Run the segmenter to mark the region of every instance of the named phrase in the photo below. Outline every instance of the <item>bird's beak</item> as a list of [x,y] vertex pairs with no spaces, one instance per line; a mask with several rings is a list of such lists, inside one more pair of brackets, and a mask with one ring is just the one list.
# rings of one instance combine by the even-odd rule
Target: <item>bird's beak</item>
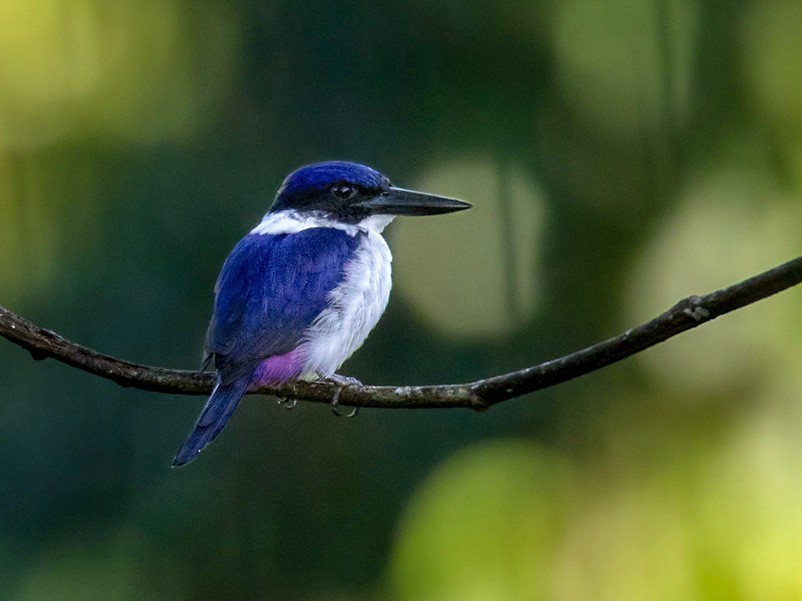
[[471,208],[471,204],[458,200],[400,188],[390,187],[389,189],[377,196],[358,204],[358,206],[370,209],[373,214],[420,216],[442,214]]

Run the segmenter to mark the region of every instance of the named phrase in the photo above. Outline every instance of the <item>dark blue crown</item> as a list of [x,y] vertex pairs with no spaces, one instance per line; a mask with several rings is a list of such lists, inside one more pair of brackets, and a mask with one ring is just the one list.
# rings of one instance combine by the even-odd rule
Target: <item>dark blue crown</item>
[[353,185],[366,192],[373,192],[377,193],[387,188],[390,184],[389,179],[377,171],[367,166],[351,162],[337,161],[329,161],[304,166],[294,171],[287,176],[278,192],[272,210],[280,210],[285,208],[302,207],[307,204],[313,199],[328,191],[334,185],[340,183]]

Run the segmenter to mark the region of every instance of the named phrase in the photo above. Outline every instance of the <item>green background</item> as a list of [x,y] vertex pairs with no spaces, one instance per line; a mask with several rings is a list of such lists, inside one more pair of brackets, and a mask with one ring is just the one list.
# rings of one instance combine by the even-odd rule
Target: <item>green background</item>
[[[476,379],[560,356],[647,320],[688,294],[709,292],[799,255],[802,244],[802,4],[796,0],[717,2],[665,0],[267,2],[252,0],[1,0],[0,5],[0,304],[85,345],[133,361],[178,368],[198,366],[216,272],[233,244],[262,217],[284,175],[301,164],[334,158],[362,161],[388,174],[397,185],[470,200],[474,210],[441,218],[397,220],[386,232],[395,256],[394,293],[383,321],[342,372],[376,384],[446,383]],[[354,420],[335,419],[325,406],[304,404],[289,413],[265,397],[248,397],[221,438],[187,469],[170,470],[170,462],[204,400],[129,390],[51,361],[37,362],[12,344],[0,343],[0,600],[139,599],[464,600],[799,600],[802,592],[802,295],[793,289],[588,377],[474,414],[466,410],[365,410]]]

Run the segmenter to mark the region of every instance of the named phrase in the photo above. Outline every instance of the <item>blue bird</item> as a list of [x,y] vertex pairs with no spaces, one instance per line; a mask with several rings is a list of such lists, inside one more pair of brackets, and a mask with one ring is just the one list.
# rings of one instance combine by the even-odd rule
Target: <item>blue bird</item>
[[391,290],[391,252],[381,233],[397,215],[433,215],[467,209],[472,205],[458,200],[393,187],[388,178],[368,166],[347,162],[324,162],[298,168],[284,180],[267,215],[234,248],[225,261],[215,286],[214,310],[206,337],[204,367],[215,361],[215,387],[186,442],[176,454],[173,465],[178,467],[189,462],[220,433],[249,387],[262,384],[278,385],[296,379],[333,378],[338,367],[360,347],[383,313]]

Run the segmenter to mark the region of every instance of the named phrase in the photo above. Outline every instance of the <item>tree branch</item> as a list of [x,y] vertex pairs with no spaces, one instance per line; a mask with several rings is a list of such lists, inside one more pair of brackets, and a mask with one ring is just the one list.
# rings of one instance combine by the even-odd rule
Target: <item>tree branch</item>
[[[294,382],[277,387],[263,386],[249,390],[250,394],[268,394],[286,398],[329,403],[336,397],[340,405],[388,408],[442,408],[465,407],[481,411],[503,401],[561,383],[605,367],[718,317],[780,292],[802,282],[802,256],[741,282],[703,296],[691,296],[682,300],[655,319],[595,345],[562,357],[510,373],[462,384],[419,386],[341,386],[331,382]],[[214,381],[211,374],[140,365],[106,355],[73,343],[53,332],[40,327],[0,306],[0,335],[30,352],[35,360],[51,358],[125,386],[163,393],[205,395],[210,393]]]

